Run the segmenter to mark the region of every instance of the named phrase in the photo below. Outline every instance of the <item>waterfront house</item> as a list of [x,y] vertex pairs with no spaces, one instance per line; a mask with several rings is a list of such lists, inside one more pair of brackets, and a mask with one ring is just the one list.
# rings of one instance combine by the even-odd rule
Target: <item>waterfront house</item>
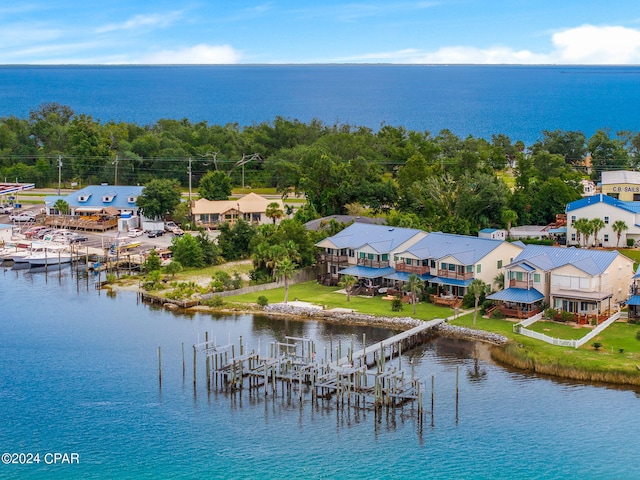
[[398,252],[404,251],[416,242],[425,237],[427,233],[420,230],[371,224],[354,223],[335,235],[319,242],[315,245],[323,250],[318,256],[318,263],[321,269],[319,280],[322,284],[335,285],[339,282],[340,276],[349,275],[356,277],[364,283],[370,291],[376,288],[393,284],[392,280],[384,278],[395,273],[391,261]]
[[[589,242],[594,245],[613,248],[627,245],[627,239],[634,241],[640,240],[640,202],[623,201],[604,194],[599,194],[568,203],[566,208],[567,222],[567,239],[568,245],[583,245],[584,243],[575,227],[575,220],[582,218],[588,219],[599,218],[604,221],[605,227],[599,231],[597,240],[592,234]],[[616,221],[623,221],[629,228],[620,232],[620,239],[618,233],[612,229]]]
[[[191,209],[191,213],[196,225],[208,228],[217,228],[223,223],[228,223],[232,225],[241,218],[246,222],[258,225],[272,222],[273,220],[267,216],[268,206],[275,202],[283,213],[284,211],[284,206],[281,199],[268,199],[252,192],[235,200],[224,200],[214,201],[202,199],[192,202]],[[276,223],[279,223],[279,219],[276,219]]]
[[[63,226],[69,228],[101,231],[118,228],[118,218],[125,218],[122,230],[138,227],[139,223],[139,209],[136,202],[144,187],[136,186],[92,185],[64,196],[50,196],[45,198],[45,210],[46,216],[44,223],[49,226]],[[69,206],[69,215],[59,215],[55,208],[57,200],[64,200]]]
[[505,316],[517,318],[528,318],[542,311],[546,305],[561,312],[566,312],[577,319],[584,320],[592,318],[604,319],[611,313],[617,310],[618,304],[627,300],[633,272],[633,261],[616,251],[595,250],[534,245],[528,245],[505,269],[505,288],[486,298],[498,302],[498,307]]
[[503,267],[512,261],[522,250],[521,246],[506,241],[437,232],[432,232],[394,256],[395,273],[386,278],[406,283],[410,274],[418,274],[431,287],[437,287],[436,293],[430,296],[434,304],[450,306],[459,306],[471,282],[476,278],[493,287],[495,278],[503,271]]
[[628,318],[629,322],[640,323],[640,265],[638,269],[633,277],[633,281],[630,292],[630,297],[627,302],[628,310]]

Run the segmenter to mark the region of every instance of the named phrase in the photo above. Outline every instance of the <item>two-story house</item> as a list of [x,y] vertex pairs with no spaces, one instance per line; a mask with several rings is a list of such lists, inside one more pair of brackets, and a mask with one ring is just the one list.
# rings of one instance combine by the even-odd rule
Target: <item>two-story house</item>
[[[281,211],[284,212],[284,206],[281,199],[268,199],[252,192],[235,200],[222,200],[214,201],[202,199],[192,202],[191,209],[191,214],[197,226],[208,228],[217,228],[223,223],[233,224],[241,219],[248,223],[260,225],[274,221],[266,215],[271,203],[276,203]],[[276,224],[280,220],[276,218]]]
[[445,305],[457,305],[466,292],[469,285],[474,279],[479,279],[492,286],[496,276],[503,272],[503,267],[512,261],[522,250],[521,246],[506,241],[436,232],[432,232],[394,257],[394,267],[397,273],[393,278],[403,281],[412,273],[420,275],[429,285],[438,287],[437,293],[431,297],[433,303]]
[[373,286],[386,286],[391,282],[386,277],[395,273],[391,261],[397,252],[403,251],[428,234],[420,230],[371,224],[354,223],[332,237],[324,239],[315,245],[323,250],[318,257],[318,263],[322,269],[319,280],[323,284],[336,285],[341,275],[350,275],[366,281]]
[[603,317],[617,309],[618,304],[625,301],[628,297],[633,270],[633,261],[616,251],[611,251],[529,245],[505,268],[505,289],[486,297],[499,303],[499,307],[505,316],[517,318],[528,318],[539,313],[546,305],[559,311],[568,312],[578,317]]

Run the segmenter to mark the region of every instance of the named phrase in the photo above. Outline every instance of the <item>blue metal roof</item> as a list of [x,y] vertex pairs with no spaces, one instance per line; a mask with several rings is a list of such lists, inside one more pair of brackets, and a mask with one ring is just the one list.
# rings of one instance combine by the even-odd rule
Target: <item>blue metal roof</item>
[[472,279],[462,280],[443,277],[435,277],[430,280],[433,283],[447,285],[466,287],[472,282]]
[[531,304],[544,299],[544,295],[535,289],[508,288],[497,292],[486,297],[487,299],[494,300],[515,302],[518,303]]
[[337,272],[344,275],[351,275],[360,278],[377,278],[392,274],[395,270],[391,267],[380,268],[376,268],[360,266],[352,266]]
[[[395,272],[390,275],[387,275],[383,278],[390,280],[395,280],[404,282],[408,282],[409,278],[411,274],[407,272]],[[426,281],[431,279],[435,277],[429,274],[425,274],[420,276],[421,280]]]
[[592,205],[599,203],[603,203],[634,213],[640,213],[640,202],[625,202],[607,195],[599,194],[598,195],[590,196],[568,203],[566,209],[566,213],[573,211]]
[[626,305],[636,306],[640,306],[640,295],[633,295],[635,296],[631,296],[626,303],[628,304]]
[[[61,198],[65,200],[71,208],[94,208],[113,207],[120,210],[137,209],[136,203],[128,200],[137,198],[143,191],[144,186],[125,186],[103,185],[92,185],[71,193],[69,195],[61,197],[57,196],[48,197],[44,200],[47,204]],[[105,197],[111,200],[105,202]]]
[[523,251],[516,257],[510,266],[520,263],[525,263],[534,266],[539,270],[548,271],[570,264],[582,270],[590,275],[595,275],[603,273],[615,259],[620,254],[616,251],[597,250],[559,247],[536,245],[527,245]]
[[504,243],[504,241],[493,239],[468,236],[438,232],[432,232],[402,253],[408,253],[420,259],[440,259],[447,256],[452,256],[465,265],[471,265],[483,258],[489,253]]
[[356,249],[365,245],[369,245],[378,252],[383,253],[387,253],[392,251],[400,245],[416,235],[423,232],[421,230],[397,227],[368,224],[358,223],[354,223],[335,235],[326,239],[333,243],[338,249],[347,248]]

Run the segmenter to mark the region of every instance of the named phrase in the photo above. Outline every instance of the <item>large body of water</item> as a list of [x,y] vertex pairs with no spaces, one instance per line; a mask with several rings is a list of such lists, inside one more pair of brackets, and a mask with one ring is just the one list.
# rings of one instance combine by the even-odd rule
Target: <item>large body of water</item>
[[[192,383],[191,346],[208,331],[225,343],[242,335],[244,344],[263,348],[286,335],[313,337],[321,345],[351,342],[354,335],[357,349],[364,331],[368,342],[375,343],[392,334],[386,329],[345,327],[311,321],[274,320],[248,315],[222,317],[200,314],[187,316],[138,304],[136,294],[122,291],[113,297],[94,288],[94,278],[75,274],[69,267],[47,273],[0,268],[0,453],[61,453],[78,454],[79,465],[0,465],[0,478],[99,479],[104,478],[211,478],[256,479],[315,478],[338,479],[361,478],[554,479],[632,479],[640,476],[636,441],[640,438],[639,399],[635,391],[563,382],[510,371],[491,363],[483,349],[466,342],[440,339],[404,356],[405,368],[412,357],[417,375],[426,382],[426,416],[421,429],[411,405],[376,418],[373,412],[343,408],[330,401],[311,402],[244,392],[240,397],[218,392],[207,395],[201,356],[195,395]],[[455,367],[460,371],[460,407],[457,422],[455,411]],[[162,346],[163,388],[158,386],[157,347]],[[187,379],[182,378],[181,344],[187,349]],[[431,424],[430,392],[432,375],[435,383],[435,405]]]
[[273,120],[277,116],[308,122],[315,118],[328,124],[345,123],[377,129],[386,124],[434,134],[445,128],[464,138],[469,135],[490,139],[492,134],[504,134],[530,145],[541,137],[542,130],[579,130],[590,136],[598,129],[610,128],[612,132],[638,129],[640,114],[634,99],[640,98],[640,67],[546,66],[422,66],[324,65],[320,66],[228,66],[52,67],[0,66],[0,116],[14,115],[24,118],[42,102],[58,102],[102,121],[123,121],[149,125],[162,118],[187,119],[193,122],[206,121],[212,124],[236,123],[242,126]]

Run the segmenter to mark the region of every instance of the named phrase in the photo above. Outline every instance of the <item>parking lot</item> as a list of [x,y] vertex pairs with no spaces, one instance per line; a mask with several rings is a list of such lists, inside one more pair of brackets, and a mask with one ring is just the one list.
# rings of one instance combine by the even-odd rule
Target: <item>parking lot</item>
[[[84,246],[99,249],[104,249],[108,248],[113,244],[116,237],[123,238],[128,238],[127,234],[123,232],[118,232],[115,230],[104,232],[92,232],[78,231],[88,239],[80,244]],[[139,242],[140,246],[135,248],[133,251],[145,251],[153,248],[164,249],[170,245],[174,234],[167,232],[160,237],[149,238],[146,233],[131,239],[132,242]],[[6,214],[0,213],[0,224],[14,225],[22,234],[33,225],[33,222],[25,222],[15,223],[9,219],[10,214]],[[26,211],[31,211],[39,215],[41,209],[38,205],[31,207],[26,207],[11,213],[13,214]]]

